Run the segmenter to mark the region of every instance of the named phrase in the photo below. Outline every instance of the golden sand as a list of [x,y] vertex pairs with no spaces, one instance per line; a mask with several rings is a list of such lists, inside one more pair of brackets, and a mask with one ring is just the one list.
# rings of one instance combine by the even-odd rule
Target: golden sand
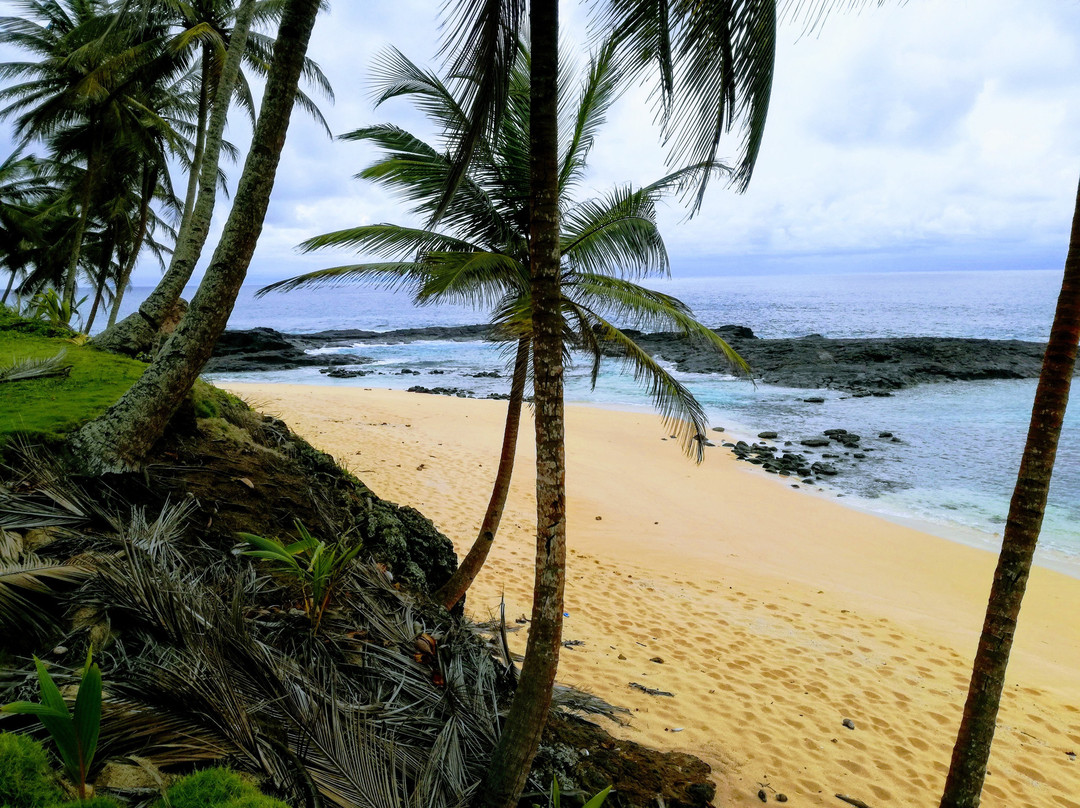
[[[757,790],[786,794],[792,806],[843,806],[833,794],[846,793],[876,807],[937,805],[956,732],[995,560],[994,554],[935,537],[850,508],[738,463],[724,448],[709,449],[705,464],[694,466],[650,415],[569,406],[567,414],[569,560],[564,639],[585,642],[562,652],[559,679],[631,709],[632,723],[612,733],[656,747],[693,753],[713,765],[718,806],[758,806]],[[506,403],[347,387],[232,384],[227,388],[288,424],[353,471],[381,497],[420,509],[464,552],[477,531],[497,463]],[[1036,568],[1025,600],[984,795],[984,808],[1080,808],[1080,762],[1067,753],[1080,751],[1080,580]],[[469,613],[485,618],[505,595],[508,616],[528,615],[531,607],[534,506],[530,414],[526,411],[515,479],[503,523],[487,566],[469,596]],[[632,682],[673,693],[674,697],[653,696],[628,686]],[[524,631],[511,640],[524,649]]]

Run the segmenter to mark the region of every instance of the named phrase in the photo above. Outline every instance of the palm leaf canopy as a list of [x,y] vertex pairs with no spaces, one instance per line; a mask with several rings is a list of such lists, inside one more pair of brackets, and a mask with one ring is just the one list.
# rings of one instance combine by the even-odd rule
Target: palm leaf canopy
[[[341,246],[384,260],[339,266],[284,280],[261,289],[258,293],[352,282],[408,292],[418,304],[459,303],[489,310],[497,339],[514,340],[531,335],[528,230],[529,73],[527,48],[520,47],[512,71],[498,131],[475,142],[469,167],[445,207],[441,195],[453,174],[453,139],[467,124],[468,97],[457,96],[438,76],[417,66],[399,51],[389,50],[377,61],[375,97],[379,103],[406,96],[444,133],[436,146],[393,124],[369,126],[342,136],[375,144],[383,154],[357,176],[390,189],[409,204],[412,214],[437,224],[417,228],[384,223],[345,229],[311,238],[300,246],[305,251]],[[638,286],[635,280],[669,274],[668,256],[656,222],[657,203],[728,169],[712,160],[695,162],[643,187],[619,186],[603,196],[574,203],[568,194],[582,179],[588,153],[617,91],[614,43],[599,50],[575,93],[568,88],[561,96],[576,100],[561,110],[565,146],[561,159],[564,330],[568,343],[590,356],[594,385],[602,356],[618,356],[647,387],[661,413],[682,436],[686,450],[700,458],[705,422],[704,412],[687,389],[619,330],[619,326],[678,331],[711,347],[739,373],[747,368],[724,341],[694,319],[688,307],[673,297]]]

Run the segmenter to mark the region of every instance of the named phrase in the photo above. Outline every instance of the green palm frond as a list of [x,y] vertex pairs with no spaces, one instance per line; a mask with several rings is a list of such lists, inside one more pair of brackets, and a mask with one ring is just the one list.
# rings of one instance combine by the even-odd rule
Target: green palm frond
[[428,275],[417,291],[416,299],[418,303],[453,302],[485,307],[489,307],[515,289],[520,292],[520,286],[516,286],[523,278],[523,270],[519,262],[504,254],[489,252],[431,252],[424,255],[423,263]]
[[287,291],[298,288],[317,288],[353,282],[359,282],[393,291],[405,290],[415,295],[416,291],[425,280],[426,272],[424,265],[418,262],[377,262],[374,263],[345,265],[318,270],[271,284],[260,289],[256,293],[257,298],[274,291]]
[[633,277],[669,274],[669,262],[665,246],[655,222],[655,201],[650,193],[623,188],[610,192],[605,199],[585,201],[568,210],[563,216],[562,252],[568,262],[577,270],[590,272],[619,271]]
[[[734,130],[741,132],[740,157],[733,179],[740,191],[747,187],[761,143],[772,84],[776,31],[776,3],[771,0],[755,0],[739,3],[701,3],[696,0],[668,0],[658,3],[635,0],[608,0],[600,19],[606,30],[613,30],[626,71],[634,78],[653,64],[658,65],[657,95],[665,136],[671,147],[670,158],[673,163],[715,161],[721,137]],[[709,177],[703,177],[694,209],[699,207]]]
[[678,435],[685,453],[700,463],[704,458],[704,447],[702,439],[708,428],[708,421],[700,404],[690,391],[626,334],[598,315],[579,306],[573,307],[581,310],[579,316],[582,321],[592,321],[596,342],[607,352],[617,357],[632,374],[637,382],[646,387],[660,415],[665,428]]
[[564,194],[580,180],[585,169],[587,158],[597,132],[606,120],[606,114],[621,92],[621,83],[615,58],[616,52],[615,43],[610,40],[602,44],[591,61],[588,77],[581,90],[572,118],[574,124],[565,131],[560,131],[559,141],[565,145],[561,163],[559,182],[560,193]]
[[320,235],[303,242],[298,247],[304,252],[331,247],[351,247],[361,252],[390,257],[422,254],[433,251],[479,251],[483,248],[468,241],[444,235],[434,231],[383,223],[346,229]]
[[711,348],[735,375],[750,378],[751,370],[747,363],[723,338],[697,320],[689,307],[679,299],[655,290],[650,290],[626,280],[603,274],[580,273],[573,278],[574,296],[588,301],[591,308],[624,325],[646,331],[676,331],[696,343]]
[[[413,212],[430,218],[438,204],[438,197],[445,185],[451,169],[446,156],[403,129],[389,125],[379,125],[355,130],[344,135],[341,139],[369,141],[380,147],[386,155],[361,172],[357,177],[374,181],[414,203]],[[514,228],[489,192],[469,176],[458,181],[452,208],[445,211],[440,223],[441,227],[465,239],[483,244],[489,248],[505,243]]]
[[460,92],[461,107],[466,110],[466,124],[464,128],[448,132],[453,156],[444,191],[432,213],[433,222],[440,220],[456,194],[459,185],[466,175],[471,158],[483,141],[497,142],[500,131],[501,117],[505,111],[510,79],[519,54],[520,34],[525,15],[524,0],[460,0],[446,6],[450,13],[442,53],[446,58],[449,75],[454,76]]

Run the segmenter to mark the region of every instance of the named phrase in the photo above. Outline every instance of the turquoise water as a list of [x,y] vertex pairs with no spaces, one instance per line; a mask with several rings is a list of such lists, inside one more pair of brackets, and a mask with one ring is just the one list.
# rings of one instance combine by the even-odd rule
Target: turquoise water
[[[1026,433],[1035,380],[932,384],[901,391],[890,398],[848,398],[834,391],[821,391],[825,405],[803,403],[812,391],[749,384],[720,375],[677,373],[705,405],[714,423],[746,437],[769,428],[794,441],[837,426],[864,436],[866,460],[841,459],[842,473],[829,482],[828,491],[848,497],[847,502],[891,516],[916,518],[937,527],[939,532],[991,547],[1001,532]],[[814,333],[836,338],[878,336],[954,336],[1043,340],[1048,333],[1062,273],[1059,272],[920,272],[871,275],[734,277],[664,281],[653,285],[688,302],[706,325],[745,324],[762,337],[793,337]],[[268,326],[284,331],[306,332],[335,328],[383,330],[430,325],[470,324],[484,320],[473,310],[457,307],[414,307],[402,296],[350,287],[329,290],[299,291],[256,299],[245,289],[229,324],[233,328]],[[481,396],[508,391],[509,378],[476,378],[471,374],[505,368],[506,357],[500,347],[479,342],[418,342],[336,349],[365,356],[374,375],[348,380],[328,379],[313,368],[263,374],[233,374],[228,379],[407,388],[416,385],[466,388]],[[1041,544],[1044,563],[1062,557],[1080,562],[1080,416],[1075,405],[1067,415]],[[567,372],[567,400],[621,407],[648,408],[648,397],[612,363],[592,390],[586,366]],[[875,437],[884,430],[896,434],[901,443]],[[421,375],[400,375],[402,367]]]

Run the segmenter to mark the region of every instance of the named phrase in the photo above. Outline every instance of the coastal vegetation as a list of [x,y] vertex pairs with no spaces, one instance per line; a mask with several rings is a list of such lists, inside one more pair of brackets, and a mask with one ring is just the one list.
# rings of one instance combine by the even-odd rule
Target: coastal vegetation
[[[478,143],[458,189],[442,213],[438,230],[386,224],[367,225],[316,236],[301,245],[306,250],[348,246],[364,255],[382,255],[392,260],[332,267],[265,286],[256,294],[353,282],[407,291],[420,306],[459,301],[490,310],[490,336],[508,345],[512,378],[498,469],[477,537],[453,576],[435,596],[448,610],[458,604],[481,569],[497,533],[509,489],[534,338],[529,282],[528,177],[518,158],[528,152],[529,92],[529,51],[522,47],[513,66],[499,131]],[[560,319],[569,345],[588,357],[594,386],[604,356],[617,357],[648,390],[669,431],[679,435],[686,451],[701,462],[707,424],[703,410],[689,390],[623,331],[626,327],[671,329],[714,359],[745,375],[749,367],[716,332],[698,322],[683,302],[635,283],[639,278],[670,275],[668,256],[655,221],[657,203],[699,182],[704,174],[725,172],[723,165],[707,163],[682,168],[643,188],[615,188],[604,198],[572,202],[571,191],[583,181],[588,153],[619,89],[611,42],[602,46],[578,92],[578,105],[566,105],[562,126],[570,135],[560,166],[560,195],[562,207]],[[445,147],[433,146],[394,125],[381,125],[348,132],[343,139],[374,142],[386,154],[358,175],[389,188],[413,203],[412,214],[429,218],[438,207],[452,168]],[[427,115],[440,132],[453,132],[466,128],[462,103],[435,74],[424,71],[397,50],[380,58],[376,90],[379,102],[404,96]],[[563,95],[571,96],[570,76],[563,75]]]
[[[734,128],[744,136],[731,183],[745,189],[760,146],[772,80],[775,4],[608,3],[600,16],[615,38],[598,51],[579,113],[568,128],[560,119],[559,7],[555,1],[452,3],[447,38],[449,88],[405,62],[384,97],[415,94],[447,120],[445,155],[390,127],[353,133],[396,152],[371,171],[407,194],[428,221],[422,229],[379,227],[334,234],[311,246],[340,242],[420,257],[388,268],[344,271],[409,284],[419,300],[460,297],[498,303],[495,321],[514,345],[518,408],[531,360],[534,393],[537,509],[534,601],[520,674],[500,624],[480,629],[426,599],[446,586],[454,566],[448,541],[417,513],[388,505],[282,425],[196,381],[235,304],[265,218],[292,110],[312,105],[299,89],[302,76],[320,77],[306,56],[319,0],[214,5],[206,19],[179,4],[136,5],[40,0],[23,4],[27,15],[0,20],[0,38],[40,58],[4,67],[19,83],[0,92],[19,137],[47,145],[48,159],[12,156],[3,164],[3,258],[10,274],[4,298],[39,293],[29,321],[5,310],[0,317],[0,388],[5,406],[0,431],[8,467],[0,494],[0,624],[5,627],[3,693],[27,697],[29,670],[16,657],[49,649],[56,676],[35,664],[41,703],[16,698],[14,729],[31,731],[26,714],[44,717],[81,799],[101,759],[137,756],[154,768],[201,768],[225,758],[261,775],[268,788],[297,804],[510,806],[518,803],[551,715],[565,612],[566,512],[563,381],[568,332],[599,361],[606,342],[651,380],[662,409],[688,416],[688,446],[703,435],[699,409],[598,308],[674,324],[727,354],[724,342],[691,321],[683,304],[610,277],[609,265],[632,272],[667,266],[651,210],[660,194],[692,185],[698,206],[714,172],[719,141]],[[978,806],[1016,621],[1039,531],[1080,336],[1080,196],[1065,275],[943,807]],[[573,208],[567,198],[609,94],[624,80],[652,80],[677,172],[656,184]],[[178,297],[205,244],[218,186],[225,116],[233,98],[247,99],[239,67],[245,55],[266,66],[266,85],[251,145],[224,230],[198,291],[183,316]],[[112,316],[143,247],[162,253],[169,209],[181,216],[169,274],[141,314],[99,344],[146,356],[148,363],[102,354],[63,328],[77,312],[80,271],[94,290],[87,331],[112,291]],[[274,802],[212,768],[176,785],[175,805],[194,802],[264,806]],[[46,806],[55,798],[35,748],[0,734],[0,749],[26,784],[13,799]],[[500,210],[478,210],[477,173],[500,172]],[[617,712],[581,694],[558,692],[558,703],[582,711]],[[177,160],[189,169],[185,201],[174,195],[169,165]],[[273,45],[248,27],[267,18],[279,24]],[[479,538],[494,537],[500,507],[496,495]],[[91,701],[102,702],[101,738],[87,715]],[[503,454],[508,476],[516,437],[508,427]],[[84,659],[73,715],[66,704]],[[462,237],[479,222],[491,238]],[[105,698],[92,650],[110,684]],[[400,172],[418,154],[425,170]],[[527,18],[531,50],[520,50]]]

